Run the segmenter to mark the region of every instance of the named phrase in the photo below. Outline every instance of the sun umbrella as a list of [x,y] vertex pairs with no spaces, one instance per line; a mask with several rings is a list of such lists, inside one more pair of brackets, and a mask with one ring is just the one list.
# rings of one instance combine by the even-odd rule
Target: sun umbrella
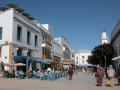
[[16,63],[15,66],[26,66],[26,64],[22,63]]

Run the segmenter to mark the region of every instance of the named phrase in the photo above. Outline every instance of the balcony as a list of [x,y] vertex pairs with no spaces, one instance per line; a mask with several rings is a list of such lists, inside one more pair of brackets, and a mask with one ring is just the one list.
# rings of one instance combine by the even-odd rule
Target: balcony
[[42,43],[47,45],[52,46],[51,41],[45,40],[43,40]]
[[52,57],[50,56],[44,55],[43,54],[42,59],[47,59],[52,60]]

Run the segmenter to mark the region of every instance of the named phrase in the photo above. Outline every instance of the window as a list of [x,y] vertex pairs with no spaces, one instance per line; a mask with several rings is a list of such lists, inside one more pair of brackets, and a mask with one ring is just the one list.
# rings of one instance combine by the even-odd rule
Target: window
[[82,60],[82,63],[84,63],[84,60]]
[[17,27],[17,39],[18,41],[22,41],[22,27],[18,26]]
[[84,56],[82,56],[82,59],[84,59]]
[[17,56],[22,56],[22,48],[19,48],[17,51]]
[[27,33],[27,44],[32,44],[30,43],[31,35],[29,31],[28,30]]
[[0,27],[0,40],[2,40],[2,27]]
[[37,48],[38,44],[38,37],[39,36],[35,35],[35,45]]
[[78,57],[75,58],[78,60]]
[[29,50],[28,49],[27,56],[32,56],[32,52],[33,51]]

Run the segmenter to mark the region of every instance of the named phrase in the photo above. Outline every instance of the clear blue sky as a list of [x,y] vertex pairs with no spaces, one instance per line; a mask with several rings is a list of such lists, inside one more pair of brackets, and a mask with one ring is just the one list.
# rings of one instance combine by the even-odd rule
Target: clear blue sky
[[38,19],[41,23],[47,23],[51,25],[54,29],[53,34],[53,36],[62,36],[66,37],[69,41],[71,45],[71,46],[74,50],[85,49],[91,49],[95,47],[96,45],[100,44],[100,39],[101,33],[104,29],[106,30],[108,35],[110,36],[111,33],[118,20],[120,19],[120,0],[0,0],[0,6],[3,6],[9,3],[16,3],[19,7],[23,8],[23,9],[34,17]]

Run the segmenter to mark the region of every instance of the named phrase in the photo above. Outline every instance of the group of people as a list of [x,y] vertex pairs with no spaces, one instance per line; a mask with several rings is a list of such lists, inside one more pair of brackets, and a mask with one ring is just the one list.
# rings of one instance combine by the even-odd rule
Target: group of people
[[[115,76],[115,71],[112,66],[111,64],[106,70],[100,65],[101,66],[97,66],[97,70],[95,74],[96,79],[97,83],[96,85],[98,86],[102,86],[103,82],[104,75],[106,74],[106,75],[107,81],[108,79],[107,86],[108,86],[112,87],[113,85],[113,80]],[[118,80],[118,85],[120,85],[120,66],[117,72]]]

